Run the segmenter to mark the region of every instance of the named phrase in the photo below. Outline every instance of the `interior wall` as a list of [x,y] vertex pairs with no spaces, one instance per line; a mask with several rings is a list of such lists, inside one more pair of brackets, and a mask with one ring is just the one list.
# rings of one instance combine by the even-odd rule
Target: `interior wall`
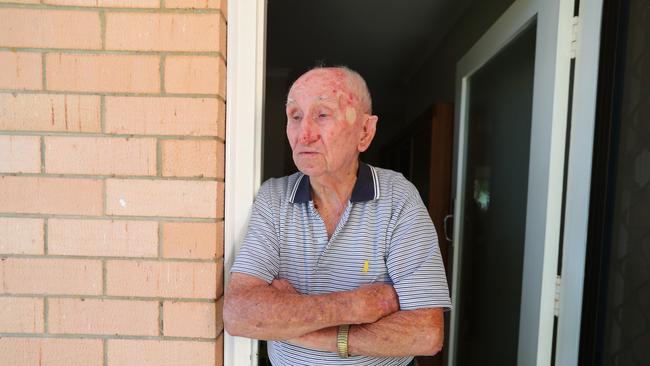
[[481,36],[515,0],[490,0],[488,1],[473,1],[449,32],[442,40],[439,47],[426,60],[420,68],[407,83],[405,90],[406,100],[404,108],[404,121],[413,121],[435,101],[448,102],[453,102],[455,97],[455,90],[456,64]]
[[286,175],[290,171],[295,171],[291,156],[291,152],[286,135],[286,117],[285,110],[286,98],[291,81],[289,73],[289,69],[274,69],[267,72],[265,85],[266,95],[264,112],[263,129],[263,169],[262,174],[263,180],[273,177],[280,177]]

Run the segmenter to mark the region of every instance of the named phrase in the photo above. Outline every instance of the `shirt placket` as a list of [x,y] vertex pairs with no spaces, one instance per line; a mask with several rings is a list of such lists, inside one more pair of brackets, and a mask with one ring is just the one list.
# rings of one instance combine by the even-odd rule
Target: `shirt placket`
[[339,232],[341,231],[348,219],[351,211],[352,203],[349,201],[343,214],[338,222],[334,232],[329,240],[327,238],[327,230],[324,221],[314,206],[311,200],[309,204],[311,216],[312,214],[317,224],[317,232],[313,234],[317,239],[318,244],[321,245],[325,244],[325,247],[321,251],[319,255],[315,266],[313,272],[317,271],[325,255],[333,244]]

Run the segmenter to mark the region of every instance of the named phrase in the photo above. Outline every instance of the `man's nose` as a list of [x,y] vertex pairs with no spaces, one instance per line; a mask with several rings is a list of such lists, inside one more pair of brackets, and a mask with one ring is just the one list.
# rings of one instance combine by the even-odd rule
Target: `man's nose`
[[319,136],[318,129],[312,117],[310,116],[305,116],[301,122],[300,137],[300,142],[304,144],[310,144],[318,140]]

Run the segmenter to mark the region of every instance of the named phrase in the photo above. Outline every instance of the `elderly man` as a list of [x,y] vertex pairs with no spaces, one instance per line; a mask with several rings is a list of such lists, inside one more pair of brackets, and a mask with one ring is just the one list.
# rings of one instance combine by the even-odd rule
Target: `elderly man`
[[286,104],[287,134],[299,172],[283,178],[269,180],[262,185],[254,203],[249,229],[234,265],[224,304],[224,319],[226,330],[233,335],[269,340],[269,355],[273,366],[321,365],[409,365],[415,355],[432,355],[440,351],[443,341],[443,309],[450,306],[447,285],[434,227],[415,187],[400,174],[371,166],[359,161],[359,154],[368,148],[375,134],[378,117],[371,113],[371,100],[366,84],[359,74],[347,68],[315,68],[300,77],[291,87]]

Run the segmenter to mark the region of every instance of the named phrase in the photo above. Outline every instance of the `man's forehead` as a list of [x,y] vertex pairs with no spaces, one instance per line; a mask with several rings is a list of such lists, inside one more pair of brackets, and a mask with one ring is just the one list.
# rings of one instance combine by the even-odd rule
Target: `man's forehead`
[[349,92],[350,90],[349,79],[347,74],[341,70],[335,69],[316,69],[308,72],[299,77],[294,83],[291,88],[291,91],[302,91],[307,90],[319,92],[324,95],[332,93],[345,92]]
[[[323,95],[316,95],[313,99],[317,101],[320,101],[327,102],[329,101],[334,102],[337,100],[331,96]],[[288,104],[297,103],[295,102],[297,101],[290,96],[287,99],[287,104]]]

